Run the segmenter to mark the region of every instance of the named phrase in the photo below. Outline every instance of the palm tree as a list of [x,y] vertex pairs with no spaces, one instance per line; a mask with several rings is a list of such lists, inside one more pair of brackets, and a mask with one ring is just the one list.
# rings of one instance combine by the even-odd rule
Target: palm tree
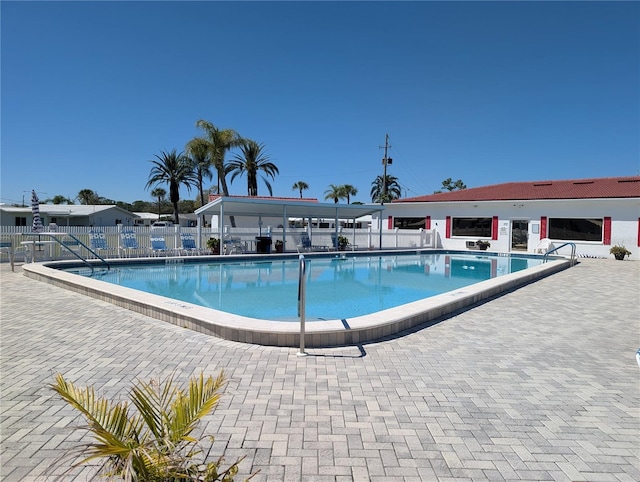
[[165,189],[160,187],[157,187],[151,191],[150,195],[158,200],[158,220],[160,220],[161,214],[161,206],[167,193]]
[[220,130],[210,122],[205,120],[198,120],[196,126],[205,131],[205,139],[208,144],[210,160],[218,175],[218,193],[222,193],[225,197],[229,195],[226,179],[225,164],[225,159],[226,152],[233,148],[241,146],[243,140],[237,132],[231,129]]
[[343,186],[333,185],[335,184],[330,184],[328,189],[325,192],[325,200],[333,199],[336,204],[338,203],[340,199],[344,198],[345,196],[343,192]]
[[190,160],[181,153],[177,153],[175,149],[170,152],[161,151],[161,155],[154,155],[158,159],[150,161],[154,166],[151,170],[148,182],[147,181],[146,188],[153,187],[161,183],[165,183],[169,185],[169,199],[173,206],[175,224],[179,224],[179,214],[178,203],[180,199],[179,189],[182,184],[190,191],[192,186],[198,182]]
[[97,204],[99,197],[97,193],[90,189],[83,189],[79,191],[77,198],[81,204],[86,205]]
[[350,204],[350,197],[353,196],[357,195],[358,190],[354,186],[347,184],[341,186],[342,190],[343,197],[346,197],[347,201],[347,204]]
[[401,196],[401,188],[396,177],[389,175],[384,176],[377,176],[372,184],[372,188],[370,193],[372,202],[381,203],[388,202],[395,199],[399,199]]
[[292,190],[299,190],[300,196],[301,199],[303,196],[303,190],[308,190],[309,186],[306,182],[302,181],[298,181],[292,186]]
[[186,151],[192,163],[197,179],[197,185],[200,198],[201,206],[205,205],[205,198],[203,184],[204,179],[208,179],[211,180],[213,176],[211,170],[211,161],[208,142],[205,138],[197,137],[187,143],[186,147]]
[[[83,415],[87,422],[87,429],[94,439],[68,454],[75,459],[70,470],[100,458],[99,474],[127,481],[138,480],[150,481],[232,480],[238,469],[239,459],[226,470],[221,469],[222,458],[207,462],[208,451],[193,433],[200,421],[212,411],[219,402],[221,389],[226,382],[222,371],[217,378],[200,376],[191,378],[187,390],[176,386],[173,375],[164,380],[139,381],[129,392],[130,401],[113,401],[95,394],[94,387],[78,387],[58,373],[50,387],[66,402]],[[75,461],[76,451],[83,457],[79,462]]]
[[270,195],[272,195],[272,187],[267,178],[275,179],[275,175],[280,173],[277,166],[270,161],[268,156],[264,152],[264,144],[259,144],[251,139],[245,139],[242,145],[240,146],[241,154],[237,154],[232,161],[230,161],[226,169],[226,173],[231,173],[231,183],[239,175],[246,173],[247,177],[247,191],[249,196],[258,196],[258,186],[257,179],[259,170],[264,172],[267,177],[261,176],[268,190]]

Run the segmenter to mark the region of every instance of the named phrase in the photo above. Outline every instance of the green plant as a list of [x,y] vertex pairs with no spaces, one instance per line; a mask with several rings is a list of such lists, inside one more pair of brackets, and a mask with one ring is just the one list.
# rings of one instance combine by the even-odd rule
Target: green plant
[[[207,462],[211,446],[205,451],[202,442],[192,435],[198,423],[215,408],[220,398],[220,390],[225,383],[225,376],[221,371],[217,378],[200,376],[190,378],[188,391],[175,386],[173,374],[163,381],[153,380],[147,383],[139,381],[131,389],[129,396],[131,403],[127,401],[115,402],[95,394],[93,387],[77,387],[58,373],[51,387],[65,401],[82,413],[88,424],[85,428],[94,436],[94,441],[78,447],[77,451],[81,456],[81,461],[72,464],[71,469],[97,459],[101,461],[99,475],[126,481],[218,481],[231,482],[238,469],[239,459],[225,470],[221,470],[223,458]],[[212,445],[214,437],[208,437]]]
[[616,259],[618,260],[622,260],[626,257],[624,256],[629,256],[632,254],[625,246],[621,245],[615,245],[610,248],[610,254],[613,254]]
[[220,245],[220,240],[217,238],[211,238],[207,240],[207,247],[211,250],[213,254],[215,254],[219,253]]
[[339,235],[337,239],[338,239],[338,246],[340,249],[344,249],[348,246],[349,242],[348,238],[344,236],[340,235]]
[[278,239],[278,240],[275,241],[275,247],[277,248],[279,247],[283,247],[283,241]]
[[478,240],[477,242],[476,240],[476,245],[481,249],[485,249],[491,246],[490,242],[488,241],[482,240]]

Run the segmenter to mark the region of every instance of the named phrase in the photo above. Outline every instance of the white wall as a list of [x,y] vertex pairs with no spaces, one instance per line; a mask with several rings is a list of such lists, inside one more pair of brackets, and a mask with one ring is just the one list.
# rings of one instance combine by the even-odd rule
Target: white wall
[[[385,205],[386,209],[383,213],[382,231],[388,230],[388,216],[399,217],[422,217],[431,216],[431,227],[438,233],[438,246],[450,249],[466,249],[466,241],[476,241],[477,238],[465,237],[446,238],[446,217],[489,217],[498,216],[498,240],[491,240],[491,251],[508,252],[511,246],[511,220],[527,220],[529,235],[527,251],[534,252],[540,241],[540,217],[555,218],[598,218],[611,217],[611,245],[604,245],[603,242],[592,242],[576,241],[577,255],[614,258],[609,252],[611,246],[617,244],[623,244],[632,252],[631,259],[640,259],[640,247],[638,247],[638,219],[640,215],[640,199],[540,200],[524,201],[451,202],[445,203],[393,203]],[[560,254],[570,254],[570,246],[560,249]],[[556,248],[566,241],[552,240]],[[375,219],[372,224],[376,230],[379,223]]]

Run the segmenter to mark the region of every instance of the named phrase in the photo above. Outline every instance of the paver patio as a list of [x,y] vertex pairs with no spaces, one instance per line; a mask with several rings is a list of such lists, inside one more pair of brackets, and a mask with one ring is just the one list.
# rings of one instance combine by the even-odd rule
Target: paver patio
[[[50,464],[83,437],[80,418],[47,387],[57,371],[79,384],[91,384],[108,396],[122,395],[135,379],[177,373],[180,381],[198,373],[217,374],[222,368],[230,380],[217,410],[206,419],[205,431],[216,436],[214,455],[224,452],[228,461],[245,455],[238,480],[259,469],[254,481],[455,481],[470,480],[640,481],[640,370],[634,356],[640,345],[640,262],[584,259],[574,267],[433,324],[391,339],[353,347],[308,349],[309,357],[296,357],[296,349],[247,345],[209,337],[24,277],[19,266],[13,274],[6,262],[0,268],[1,334],[1,481],[52,481]],[[62,480],[88,480],[93,470],[89,468]]]

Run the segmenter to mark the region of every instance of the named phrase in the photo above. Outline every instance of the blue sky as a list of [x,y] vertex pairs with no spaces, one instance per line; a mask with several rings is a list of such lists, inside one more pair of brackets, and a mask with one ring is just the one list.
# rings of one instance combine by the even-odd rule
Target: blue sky
[[[59,194],[73,198],[81,189],[92,189],[105,198],[128,202],[153,199],[145,188],[154,155],[163,150],[183,150],[186,142],[202,133],[194,125],[201,118],[265,144],[267,152],[281,172],[272,183],[276,196],[297,196],[291,185],[301,180],[311,185],[305,196],[323,199],[329,184],[353,184],[359,191],[352,201],[370,202],[371,182],[381,173],[385,134],[389,134],[393,163],[387,173],[397,177],[406,196],[430,194],[447,178],[461,179],[470,187],[513,181],[639,175],[640,163],[640,2],[17,2],[1,2],[1,202],[18,203],[35,188],[43,199]],[[231,194],[247,194],[244,176],[230,185]],[[182,198],[196,198],[196,191],[182,190]],[[259,183],[259,195],[268,195],[265,185]]]

